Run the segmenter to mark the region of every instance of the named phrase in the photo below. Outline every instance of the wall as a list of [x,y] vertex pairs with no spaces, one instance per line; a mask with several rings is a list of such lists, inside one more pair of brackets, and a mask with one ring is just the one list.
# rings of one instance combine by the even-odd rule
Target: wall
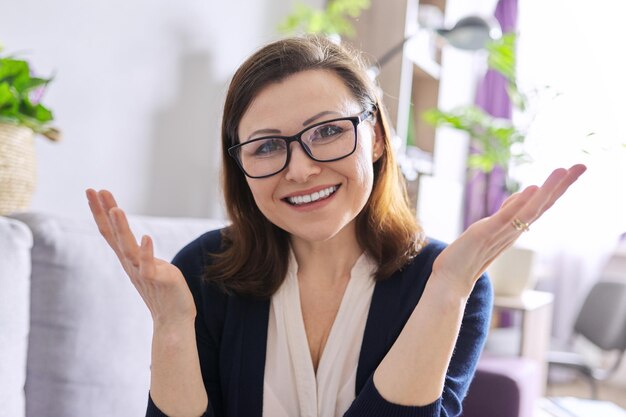
[[[222,215],[219,187],[219,124],[224,95],[230,77],[238,65],[258,46],[277,37],[275,26],[290,10],[295,1],[273,0],[245,1],[186,0],[174,2],[163,0],[111,0],[104,2],[86,2],[75,0],[4,0],[0,18],[0,40],[7,51],[29,59],[40,76],[55,75],[44,102],[55,111],[58,126],[64,131],[64,141],[52,144],[42,137],[37,138],[38,186],[30,210],[79,215],[88,214],[84,191],[88,186],[113,190],[121,207],[134,214],[205,217]],[[324,2],[318,0],[306,2],[315,6]]]

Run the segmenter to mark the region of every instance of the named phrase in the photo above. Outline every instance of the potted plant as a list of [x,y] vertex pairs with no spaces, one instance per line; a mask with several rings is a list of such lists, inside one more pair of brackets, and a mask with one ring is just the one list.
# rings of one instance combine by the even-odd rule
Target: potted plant
[[52,126],[53,116],[51,110],[42,104],[41,100],[51,79],[33,76],[29,63],[16,57],[3,55],[0,47],[0,215],[22,210],[28,207],[35,187],[36,179],[36,170],[34,140],[35,134],[40,134],[53,141],[60,141],[60,131]]
[[305,33],[322,34],[334,38],[338,41],[341,36],[354,37],[355,31],[350,19],[358,17],[362,11],[370,6],[370,0],[328,0],[325,9],[321,10],[313,8],[305,4],[301,3],[296,4],[292,13],[285,18],[278,28],[282,32],[288,34],[293,34],[301,31]]
[[[492,116],[476,105],[466,105],[447,111],[432,109],[425,112],[422,116],[426,122],[437,127],[444,126],[453,128],[467,133],[470,138],[473,149],[468,158],[468,168],[483,172],[489,184],[489,178],[496,169],[502,169],[505,174],[505,180],[503,186],[508,194],[518,191],[519,183],[509,175],[510,168],[514,165],[529,161],[529,157],[522,147],[526,136],[525,131],[518,127],[510,120]],[[487,47],[488,55],[488,67],[494,70],[503,76],[507,83],[507,93],[513,106],[520,111],[525,111],[527,106],[527,98],[518,88],[515,73],[515,41],[516,37],[514,33],[508,33],[503,35],[501,39],[489,43]],[[484,207],[488,208],[489,204],[485,201]],[[487,192],[483,197],[487,200]]]
[[[447,126],[467,133],[471,141],[472,150],[469,154],[467,164],[469,169],[481,173],[485,176],[485,187],[481,196],[483,200],[483,216],[491,215],[490,209],[488,187],[496,170],[501,170],[504,174],[504,180],[501,186],[504,195],[509,195],[519,189],[519,182],[510,176],[510,170],[513,166],[530,161],[529,155],[521,148],[526,136],[525,131],[514,124],[511,120],[492,116],[476,105],[467,105],[447,111],[432,108],[423,114],[424,120],[437,127]],[[510,248],[495,260],[488,270],[496,294],[504,296],[519,296],[524,290],[533,286],[535,278],[533,271],[535,254],[533,250],[515,245]],[[515,74],[515,34],[508,33],[498,40],[490,43],[487,47],[489,68],[502,75],[506,81],[507,93],[513,107],[520,111],[527,110],[527,97],[519,91]]]

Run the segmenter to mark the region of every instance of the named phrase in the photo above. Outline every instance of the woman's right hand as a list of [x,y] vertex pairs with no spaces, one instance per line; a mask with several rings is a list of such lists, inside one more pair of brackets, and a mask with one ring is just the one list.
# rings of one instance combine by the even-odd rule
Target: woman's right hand
[[97,191],[87,188],[86,193],[90,209],[100,232],[117,256],[127,274],[149,309],[151,313],[155,326],[194,322],[196,310],[192,295],[181,272],[177,267],[165,261],[154,257],[152,240],[149,236],[144,235],[139,246],[129,226],[125,213],[118,206],[112,194],[106,190]]

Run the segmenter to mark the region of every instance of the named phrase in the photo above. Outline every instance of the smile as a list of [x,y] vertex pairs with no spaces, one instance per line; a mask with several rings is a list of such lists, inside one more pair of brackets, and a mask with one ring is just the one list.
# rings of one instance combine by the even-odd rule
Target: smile
[[286,198],[286,201],[292,205],[300,205],[326,199],[336,192],[339,187],[340,186],[336,185],[318,191],[310,194],[304,195],[295,196]]

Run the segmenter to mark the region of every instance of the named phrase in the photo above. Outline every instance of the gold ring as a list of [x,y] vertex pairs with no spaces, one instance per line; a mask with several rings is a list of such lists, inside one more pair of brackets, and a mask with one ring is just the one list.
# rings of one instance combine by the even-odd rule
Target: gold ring
[[519,231],[523,231],[525,232],[529,231],[529,224],[524,222],[517,218],[516,218],[511,221],[514,228]]

